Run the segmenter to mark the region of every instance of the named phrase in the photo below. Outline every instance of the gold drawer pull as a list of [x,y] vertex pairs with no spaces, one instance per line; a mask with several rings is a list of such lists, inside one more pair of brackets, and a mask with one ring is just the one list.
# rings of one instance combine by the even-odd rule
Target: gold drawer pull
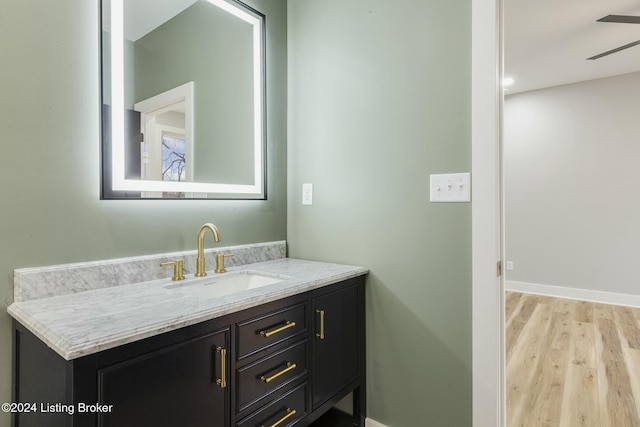
[[325,311],[323,310],[316,310],[316,311],[320,316],[320,332],[316,334],[316,338],[317,337],[321,340],[325,340]]
[[287,321],[284,325],[272,330],[268,331],[260,331],[260,335],[266,338],[268,338],[278,333],[295,326],[296,324],[297,323],[291,321]]
[[221,368],[221,378],[216,380],[216,384],[221,388],[225,389],[227,385],[226,378],[226,354],[227,350],[225,348],[217,347],[216,350],[220,354],[221,360],[220,364]]
[[[295,409],[287,408],[287,414],[282,418],[270,426],[271,427],[276,427],[280,425],[285,422],[289,418],[294,416],[297,412]],[[262,427],[266,427],[263,423]]]
[[267,377],[263,375],[260,379],[263,382],[268,384],[270,382],[284,374],[296,368],[298,366],[294,363],[288,362],[286,364],[286,368],[278,372],[271,376]]

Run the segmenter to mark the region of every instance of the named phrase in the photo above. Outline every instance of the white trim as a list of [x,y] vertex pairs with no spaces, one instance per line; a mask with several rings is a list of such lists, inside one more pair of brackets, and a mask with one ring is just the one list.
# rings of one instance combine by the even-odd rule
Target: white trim
[[501,18],[501,0],[472,0],[472,73],[471,77],[472,129],[472,270],[472,425],[476,427],[503,427],[505,422],[504,375],[504,352],[503,285],[496,274],[496,264],[501,258],[501,187],[500,178],[501,54],[500,22]]
[[576,300],[588,301],[593,302],[633,307],[640,307],[640,295],[625,294],[576,288],[563,286],[549,285],[515,281],[505,281],[505,290],[547,296]]
[[[186,142],[185,161],[185,181],[193,182],[194,156],[194,82],[191,81],[134,104],[134,109],[141,113],[142,130],[145,135],[145,144],[150,155],[149,163],[141,165],[142,175],[142,180],[162,181],[162,156],[161,139],[163,134],[168,131],[184,137]],[[173,110],[178,103],[184,103],[184,111],[185,123],[183,129],[179,129],[157,124],[155,119],[157,115]],[[162,193],[160,192],[154,197],[162,197]]]
[[381,423],[370,418],[366,418],[365,421],[365,427],[389,427]]
[[172,104],[182,101],[187,101],[185,108],[191,110],[184,113],[192,116],[193,112],[194,88],[194,81],[189,81],[189,82],[173,88],[154,96],[139,102],[134,105],[135,110],[145,113],[153,112],[156,110],[161,110]]

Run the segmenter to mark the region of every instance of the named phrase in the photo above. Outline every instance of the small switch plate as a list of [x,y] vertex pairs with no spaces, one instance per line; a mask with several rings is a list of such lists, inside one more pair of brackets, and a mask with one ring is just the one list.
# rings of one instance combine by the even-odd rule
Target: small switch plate
[[309,183],[305,183],[303,184],[302,185],[302,205],[312,205],[313,203],[313,184]]
[[471,198],[471,193],[470,189],[471,185],[470,177],[470,173],[455,173],[453,174],[434,174],[430,175],[430,202],[470,202]]

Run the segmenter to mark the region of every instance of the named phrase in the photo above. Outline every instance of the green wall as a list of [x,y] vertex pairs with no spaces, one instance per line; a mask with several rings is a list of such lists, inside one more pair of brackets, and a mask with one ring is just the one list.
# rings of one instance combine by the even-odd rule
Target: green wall
[[[288,230],[289,256],[356,264],[370,268],[367,297],[368,416],[391,427],[438,426],[456,427],[471,426],[471,204],[429,204],[428,188],[429,174],[471,171],[470,102],[471,58],[471,2],[467,0],[290,0],[288,4],[289,92]],[[301,206],[301,183],[314,183],[313,206]]]
[[[5,309],[13,300],[13,269],[20,268],[183,250],[195,249],[197,231],[202,223],[212,221],[220,227],[222,243],[226,245],[286,239],[286,0],[252,1],[260,6],[268,17],[268,144],[268,201],[137,201],[99,201],[99,95],[98,2],[83,0],[48,1],[44,0],[3,0],[0,12],[0,179],[2,183],[0,209],[0,402],[11,401],[11,323]],[[0,412],[0,427],[10,426],[10,415]]]

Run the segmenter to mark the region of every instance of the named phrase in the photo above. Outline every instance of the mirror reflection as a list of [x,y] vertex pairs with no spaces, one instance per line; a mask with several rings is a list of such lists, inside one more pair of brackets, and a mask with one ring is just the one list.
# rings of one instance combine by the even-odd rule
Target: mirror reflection
[[264,106],[264,16],[243,4],[232,0],[176,0],[160,2],[156,0],[104,0],[103,5],[103,198],[264,198],[265,155]]

